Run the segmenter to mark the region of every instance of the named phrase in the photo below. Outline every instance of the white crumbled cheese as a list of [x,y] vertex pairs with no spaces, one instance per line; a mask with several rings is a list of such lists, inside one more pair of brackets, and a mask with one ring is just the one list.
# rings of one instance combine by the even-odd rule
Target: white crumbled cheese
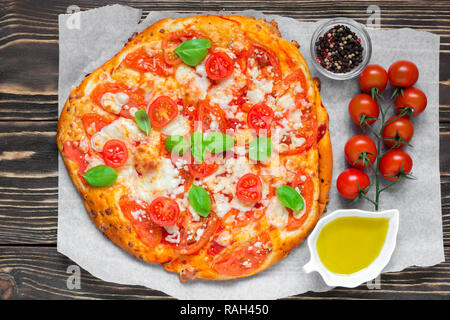
[[183,136],[190,133],[190,126],[189,122],[185,117],[180,114],[178,114],[173,120],[162,129],[162,132],[167,135],[181,135]]
[[112,93],[108,92],[104,94],[103,95],[101,99],[101,103],[104,109],[114,114],[119,114],[123,106],[128,102],[129,98],[127,94],[119,92],[120,93]]
[[165,239],[167,241],[171,243],[179,243],[180,241],[180,234],[178,226],[174,225],[172,226],[166,226],[164,227],[168,233],[168,234]]
[[220,193],[215,193],[213,195],[216,205],[217,208],[216,211],[217,216],[221,218],[225,216],[232,208],[232,206],[229,202],[229,198]]
[[242,263],[243,266],[248,268],[252,267],[252,263],[248,260],[246,260],[243,262]]
[[294,88],[294,94],[296,94],[300,93],[304,91],[299,82],[297,82]]
[[210,80],[206,77],[199,76],[193,69],[186,65],[182,64],[178,66],[175,76],[176,79],[180,84],[188,86],[192,94],[197,95],[199,99],[206,99],[207,91],[210,85]]
[[91,139],[91,146],[95,151],[102,152],[104,144],[109,140],[114,139],[125,141],[131,144],[137,141],[140,141],[146,139],[146,135],[140,130],[134,121],[129,119],[123,118],[119,118],[103,128],[98,132],[93,135]]
[[135,220],[141,219],[140,218],[141,216],[146,214],[146,211],[141,209],[139,209],[135,211],[131,211],[131,214]]
[[278,98],[277,102],[278,110],[283,111],[289,110],[295,108],[295,102],[294,97],[290,94],[286,94]]
[[280,228],[282,228],[287,225],[289,216],[289,212],[286,208],[277,197],[272,197],[266,211],[266,218],[269,223],[274,226]]
[[304,139],[306,138],[300,137],[296,137],[293,133],[291,136],[291,142],[292,140],[291,146],[298,147],[304,144],[306,140]]
[[221,231],[223,232],[219,233],[215,241],[220,245],[226,247],[230,245],[231,244],[232,236],[229,231]]
[[260,80],[255,80],[254,83],[255,86],[260,89],[265,93],[271,93],[273,89],[273,81],[264,78]]
[[196,235],[195,240],[198,241],[203,234],[204,233],[204,229],[200,228],[196,230]]
[[207,75],[205,67],[205,63],[208,58],[208,55],[201,63],[197,65],[195,69],[198,74],[202,77],[204,78],[208,76]]
[[265,92],[258,88],[254,88],[256,89],[249,90],[246,97],[248,102],[252,104],[257,104],[263,101],[264,101],[265,93]]
[[188,161],[186,159],[180,158],[175,161],[175,166],[179,169],[183,169],[187,171],[188,170],[187,163],[188,165]]

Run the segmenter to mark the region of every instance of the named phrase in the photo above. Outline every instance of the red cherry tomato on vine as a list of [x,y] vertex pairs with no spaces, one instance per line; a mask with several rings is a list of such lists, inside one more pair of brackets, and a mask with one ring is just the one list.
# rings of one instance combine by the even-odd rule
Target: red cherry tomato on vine
[[410,173],[413,165],[411,157],[404,151],[400,149],[393,149],[385,154],[380,160],[380,173],[388,180],[392,181],[396,181],[399,179],[398,175]]
[[343,198],[350,199],[355,199],[359,194],[360,188],[359,190],[358,186],[363,190],[367,188],[370,184],[370,180],[367,174],[361,170],[352,168],[350,168],[343,171],[339,176],[337,180],[337,187],[338,191]]
[[411,141],[414,131],[414,127],[410,120],[405,117],[402,117],[393,121],[396,116],[394,116],[386,121],[387,125],[384,128],[382,132],[382,136],[384,143],[387,147],[392,147],[396,144],[396,148],[401,148],[405,146],[405,143],[401,142],[401,140],[390,140],[397,137],[407,142]]
[[128,152],[127,147],[123,141],[115,139],[111,139],[113,140],[108,140],[105,144],[103,148],[103,157],[105,164],[113,168],[117,168],[124,165],[128,158]]
[[362,72],[359,76],[359,84],[362,92],[367,93],[371,93],[372,88],[377,88],[379,92],[382,92],[386,87],[388,79],[388,75],[386,71],[382,66],[374,64],[375,65],[368,65]]
[[[378,104],[376,100],[372,99],[371,95],[363,93],[364,94],[359,94],[352,99],[349,104],[349,112],[352,119],[357,125],[360,125],[362,115],[373,118],[378,118],[380,110]],[[376,121],[376,119],[367,119],[366,122],[370,125]]]
[[414,117],[418,115],[424,111],[427,105],[427,98],[425,94],[419,89],[411,87],[404,90],[403,94],[399,94],[395,101],[395,105],[397,114],[400,114],[403,108],[408,108],[413,111],[412,115]]
[[389,67],[388,74],[389,80],[392,85],[397,87],[401,87],[405,88],[414,85],[418,79],[419,73],[417,66],[413,62],[404,60],[401,60],[394,63]]
[[[345,156],[349,164],[354,167],[362,169],[367,167],[374,163],[376,159],[377,150],[376,146],[374,142],[370,137],[366,135],[360,134],[361,135],[356,135],[349,139],[345,146]],[[364,162],[360,154],[364,152],[366,153],[366,158],[367,162]]]

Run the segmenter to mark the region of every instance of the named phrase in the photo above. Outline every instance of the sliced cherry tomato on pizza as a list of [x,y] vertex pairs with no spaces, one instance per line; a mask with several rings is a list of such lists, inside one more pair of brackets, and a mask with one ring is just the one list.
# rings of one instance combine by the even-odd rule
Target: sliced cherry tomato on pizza
[[163,128],[177,116],[178,112],[178,107],[175,101],[173,101],[170,97],[166,96],[160,96],[151,104],[149,108],[148,113],[152,126],[156,128]]
[[236,187],[236,195],[239,200],[248,202],[255,203],[260,201],[262,197],[262,185],[261,181],[259,177],[252,173],[248,173],[241,177],[238,181]]
[[[235,246],[229,249],[224,250],[215,257],[213,267],[219,274],[228,276],[237,277],[249,274],[258,269],[259,269],[264,262],[271,251],[269,241],[271,240],[266,240],[266,241],[258,239],[246,243]],[[262,237],[267,239],[268,237]]]
[[289,216],[288,223],[286,229],[289,231],[295,230],[302,226],[310,213],[313,204],[314,194],[314,187],[313,182],[310,176],[303,171],[299,170],[291,183],[291,187],[300,189],[300,193],[304,200],[304,213],[300,217],[296,218],[291,213]]
[[180,212],[179,207],[176,201],[167,197],[159,197],[151,202],[149,210],[150,218],[153,222],[159,225],[164,226],[169,226],[173,225],[177,222]]
[[224,111],[218,106],[213,105],[209,105],[207,101],[200,101],[198,104],[197,113],[198,121],[200,121],[202,126],[202,131],[208,131],[206,130],[225,132],[226,130],[226,115]]
[[[258,68],[262,70],[262,76],[272,75],[275,80],[281,79],[281,70],[278,58],[275,52],[263,45],[255,43],[253,43],[250,50],[249,58],[253,58]],[[269,69],[270,66],[273,69]]]
[[184,212],[184,218],[180,226],[180,242],[178,246],[178,250],[179,254],[188,255],[193,254],[197,252],[205,246],[209,242],[211,237],[215,234],[220,222],[217,216],[214,211],[211,211],[207,218],[200,217],[200,221],[193,221],[190,213]]
[[223,226],[231,226],[232,229],[241,228],[249,224],[250,222],[259,220],[265,213],[265,209],[257,210],[259,209],[254,210],[250,210],[245,212],[242,212],[236,208],[232,208],[229,212],[228,211],[222,219]]
[[174,51],[174,47],[173,49],[166,48],[168,49],[164,49],[164,59],[167,64],[172,65],[177,65],[181,63],[182,61]]
[[88,165],[88,163],[85,158],[86,153],[81,152],[79,148],[80,143],[77,139],[76,141],[66,141],[64,144],[63,152],[64,156],[71,160],[76,162],[78,165],[78,174],[84,174],[86,169]]
[[213,80],[220,80],[225,78],[229,76],[233,73],[234,67],[234,63],[232,59],[224,52],[215,52],[210,55],[206,61],[205,66],[206,71],[209,78]]
[[306,78],[302,70],[296,70],[285,78],[283,82],[289,86],[292,86],[292,84],[298,81],[300,83],[301,91],[296,94],[295,99],[296,105],[303,105],[303,100],[307,102],[309,101],[307,97],[308,89]]
[[87,113],[82,116],[82,123],[85,130],[88,136],[92,136],[93,135],[112,122],[96,113]]
[[98,105],[104,109],[109,112],[103,105],[102,100],[104,94],[108,93],[115,94],[120,93],[124,93],[128,97],[126,102],[122,107],[119,113],[120,116],[128,118],[134,118],[130,115],[129,110],[130,108],[145,109],[147,105],[147,102],[145,98],[145,94],[144,90],[140,88],[136,89],[131,89],[122,83],[102,83],[95,88],[91,94],[91,99]]
[[271,108],[264,104],[260,103],[253,106],[248,113],[247,118],[247,122],[249,127],[259,132],[263,130],[267,133],[270,129],[274,116],[274,112]]
[[217,171],[219,166],[215,161],[205,161],[202,163],[194,163],[193,157],[192,160],[187,164],[189,172],[194,178],[198,179],[202,179],[211,175]]
[[169,75],[173,73],[173,69],[164,60],[163,56],[159,53],[155,53],[152,56],[145,48],[141,48],[129,53],[123,61],[124,65],[130,68],[143,72],[151,72],[156,74],[165,76]]
[[123,141],[115,139],[111,139],[113,140],[108,140],[105,144],[103,148],[103,157],[105,164],[113,168],[117,168],[123,166],[126,162],[128,158],[128,150],[126,145]]
[[149,215],[149,207],[148,203],[142,200],[138,200],[123,196],[119,201],[119,205],[124,215],[129,220],[136,230],[138,236],[149,248],[153,248],[161,242],[162,238],[162,228],[151,221]]
[[[317,145],[318,130],[317,125],[317,121],[314,115],[311,115],[311,113],[307,113],[302,115],[302,128],[291,133],[298,138],[303,138],[304,142],[300,145],[294,148],[290,148],[289,150],[280,152],[280,155],[290,155],[301,154],[307,151],[316,145]],[[282,143],[290,144],[293,142],[289,136],[286,141],[284,137],[281,140]]]

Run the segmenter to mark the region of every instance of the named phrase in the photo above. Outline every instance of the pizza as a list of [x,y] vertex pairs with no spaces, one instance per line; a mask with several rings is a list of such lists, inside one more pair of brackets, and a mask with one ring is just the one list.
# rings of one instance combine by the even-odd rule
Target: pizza
[[63,109],[58,123],[57,144],[71,178],[81,196],[90,218],[104,235],[124,250],[144,261],[161,264],[166,270],[178,273],[182,281],[197,279],[223,280],[251,276],[264,270],[279,261],[302,242],[316,224],[327,203],[331,179],[332,155],[327,114],[319,95],[320,81],[312,78],[297,43],[282,39],[276,23],[242,16],[209,16],[160,20],[132,38],[114,57],[86,77],[79,86],[73,88]]

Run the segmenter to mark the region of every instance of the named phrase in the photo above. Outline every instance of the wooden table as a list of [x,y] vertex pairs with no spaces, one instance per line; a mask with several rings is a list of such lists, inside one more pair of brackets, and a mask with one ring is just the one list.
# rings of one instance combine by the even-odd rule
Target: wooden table
[[[75,4],[84,10],[109,4],[104,0],[4,1],[0,1],[0,299],[47,299],[62,298],[107,299],[130,298],[158,299],[167,295],[154,290],[136,286],[124,286],[99,280],[82,270],[81,290],[69,290],[66,284],[68,277],[67,268],[74,263],[56,251],[57,231],[57,200],[58,190],[57,153],[55,138],[58,115],[57,97],[58,83],[58,14],[65,13],[69,6]],[[143,9],[145,14],[153,10],[171,10],[180,12],[235,11],[250,8],[291,17],[303,21],[310,21],[338,16],[347,16],[365,24],[369,14],[366,9],[370,5],[378,5],[381,9],[381,28],[393,28],[408,27],[441,35],[440,72],[440,133],[441,151],[440,160],[445,252],[448,260],[450,253],[450,121],[450,7],[448,1],[312,1],[239,1],[200,1],[184,0],[179,1],[156,1],[128,2],[130,6]],[[324,293],[310,293],[288,299],[450,299],[450,261],[436,266],[427,268],[411,267],[401,272],[382,275],[381,289],[368,289],[366,285],[351,289],[337,289]]]

